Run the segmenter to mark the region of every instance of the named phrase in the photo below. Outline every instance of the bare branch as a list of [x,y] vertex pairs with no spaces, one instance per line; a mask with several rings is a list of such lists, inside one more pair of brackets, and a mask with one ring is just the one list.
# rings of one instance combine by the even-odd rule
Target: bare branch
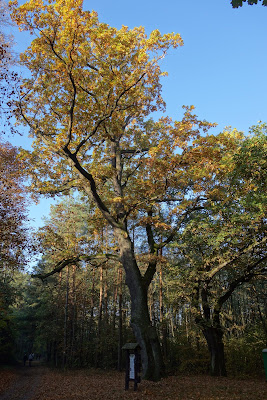
[[171,242],[174,238],[180,228],[188,215],[189,215],[196,210],[200,208],[197,205],[198,202],[202,200],[203,199],[199,196],[198,196],[191,207],[185,211],[181,218],[180,218],[178,223],[176,225],[172,230],[170,234],[166,240],[158,244],[157,243],[157,248],[160,249],[161,249]]
[[[250,252],[258,246],[265,243],[267,239],[267,237],[264,237],[263,239],[259,241],[255,241],[254,243],[250,243],[249,245],[245,246],[236,253],[231,259],[220,264],[216,267],[211,270],[208,275],[208,281],[206,282],[210,282],[215,275],[221,270],[226,267],[230,265],[241,257],[241,256]],[[212,261],[208,263],[209,264],[213,263],[212,262]]]
[[113,254],[98,254],[100,255],[96,255],[88,256],[82,255],[66,259],[64,259],[58,262],[55,266],[50,272],[43,274],[32,274],[31,277],[34,278],[38,278],[42,280],[43,280],[61,271],[68,265],[72,264],[76,264],[82,261],[86,262],[91,261],[100,261],[105,262],[109,260],[113,260],[120,261],[119,257]]
[[230,297],[236,288],[238,286],[243,283],[248,282],[259,273],[263,273],[266,269],[266,267],[264,267],[259,271],[255,271],[256,267],[260,264],[267,259],[267,255],[253,263],[248,266],[243,274],[230,283],[229,287],[225,293],[219,298],[215,307],[216,311],[220,311],[223,305]]
[[[134,84],[123,90],[117,98],[114,105],[113,106],[108,114],[103,115],[102,118],[99,119],[91,133],[80,142],[76,149],[75,154],[76,155],[77,155],[82,146],[88,141],[89,137],[92,137],[97,131],[100,125],[104,122],[109,119],[118,108],[119,103],[121,98],[130,90],[138,84],[143,78],[146,74],[147,73],[143,73]],[[131,107],[132,106],[128,106],[123,108],[120,110],[125,110]],[[108,104],[108,98],[107,100],[107,106]]]
[[84,185],[84,188],[85,192],[92,196],[102,214],[112,226],[117,228],[121,228],[121,225],[118,223],[116,221],[112,216],[110,212],[100,197],[97,191],[96,184],[92,174],[91,174],[83,168],[77,158],[76,153],[73,154],[66,146],[63,149],[63,150],[67,158],[71,161],[81,177],[86,179],[89,183],[90,184],[90,188],[89,189],[87,185]]

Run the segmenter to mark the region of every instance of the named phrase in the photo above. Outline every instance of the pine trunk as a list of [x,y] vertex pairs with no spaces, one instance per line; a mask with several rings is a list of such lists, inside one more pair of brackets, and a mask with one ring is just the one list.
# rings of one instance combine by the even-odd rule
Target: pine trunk
[[67,266],[66,277],[66,288],[65,301],[64,320],[64,333],[63,352],[63,368],[65,368],[67,363],[68,356],[67,352],[68,332],[68,322],[69,302],[69,266]]
[[117,367],[120,372],[122,369],[122,354],[123,338],[123,334],[122,305],[122,268],[119,268],[118,275],[118,296],[119,300],[118,307],[119,314],[118,329],[118,365]]

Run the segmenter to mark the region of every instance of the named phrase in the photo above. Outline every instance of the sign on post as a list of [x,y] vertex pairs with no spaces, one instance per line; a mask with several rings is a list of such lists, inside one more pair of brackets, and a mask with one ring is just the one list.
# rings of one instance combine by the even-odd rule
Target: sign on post
[[125,390],[129,390],[129,383],[130,381],[134,381],[134,391],[138,390],[137,389],[137,384],[141,382],[140,374],[141,368],[141,362],[140,349],[141,349],[138,343],[127,343],[121,348],[126,351],[126,364],[125,385]]
[[129,374],[129,379],[134,380],[135,378],[135,354],[131,354],[129,355],[130,359]]

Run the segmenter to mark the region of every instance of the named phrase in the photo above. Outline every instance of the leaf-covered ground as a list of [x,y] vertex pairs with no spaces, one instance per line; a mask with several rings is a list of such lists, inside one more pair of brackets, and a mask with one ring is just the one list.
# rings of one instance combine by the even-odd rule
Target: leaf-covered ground
[[26,366],[13,370],[4,369],[0,371],[0,400],[99,400],[107,400],[118,399],[122,400],[131,399],[139,400],[143,399],[184,400],[243,400],[263,400],[267,399],[267,384],[264,377],[257,379],[253,378],[245,379],[215,378],[200,375],[196,376],[187,376],[181,375],[168,377],[156,383],[146,381],[142,381],[138,387],[138,391],[134,393],[132,385],[127,393],[124,389],[124,373],[120,373],[115,371],[97,371],[95,370],[83,371],[62,372],[39,366],[34,366],[30,368]]

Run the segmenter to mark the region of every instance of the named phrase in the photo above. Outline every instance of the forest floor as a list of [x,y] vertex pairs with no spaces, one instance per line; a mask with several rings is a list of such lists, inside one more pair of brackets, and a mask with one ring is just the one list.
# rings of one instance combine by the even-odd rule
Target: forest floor
[[153,382],[143,381],[138,385],[138,389],[135,393],[131,384],[128,392],[124,391],[124,373],[113,371],[91,370],[61,371],[48,368],[33,362],[33,367],[0,368],[0,400],[127,400],[151,400],[156,399],[169,400],[267,400],[267,383],[264,378],[249,378],[245,379],[223,378],[216,378],[204,375],[191,376],[185,375],[170,376],[157,383]]

